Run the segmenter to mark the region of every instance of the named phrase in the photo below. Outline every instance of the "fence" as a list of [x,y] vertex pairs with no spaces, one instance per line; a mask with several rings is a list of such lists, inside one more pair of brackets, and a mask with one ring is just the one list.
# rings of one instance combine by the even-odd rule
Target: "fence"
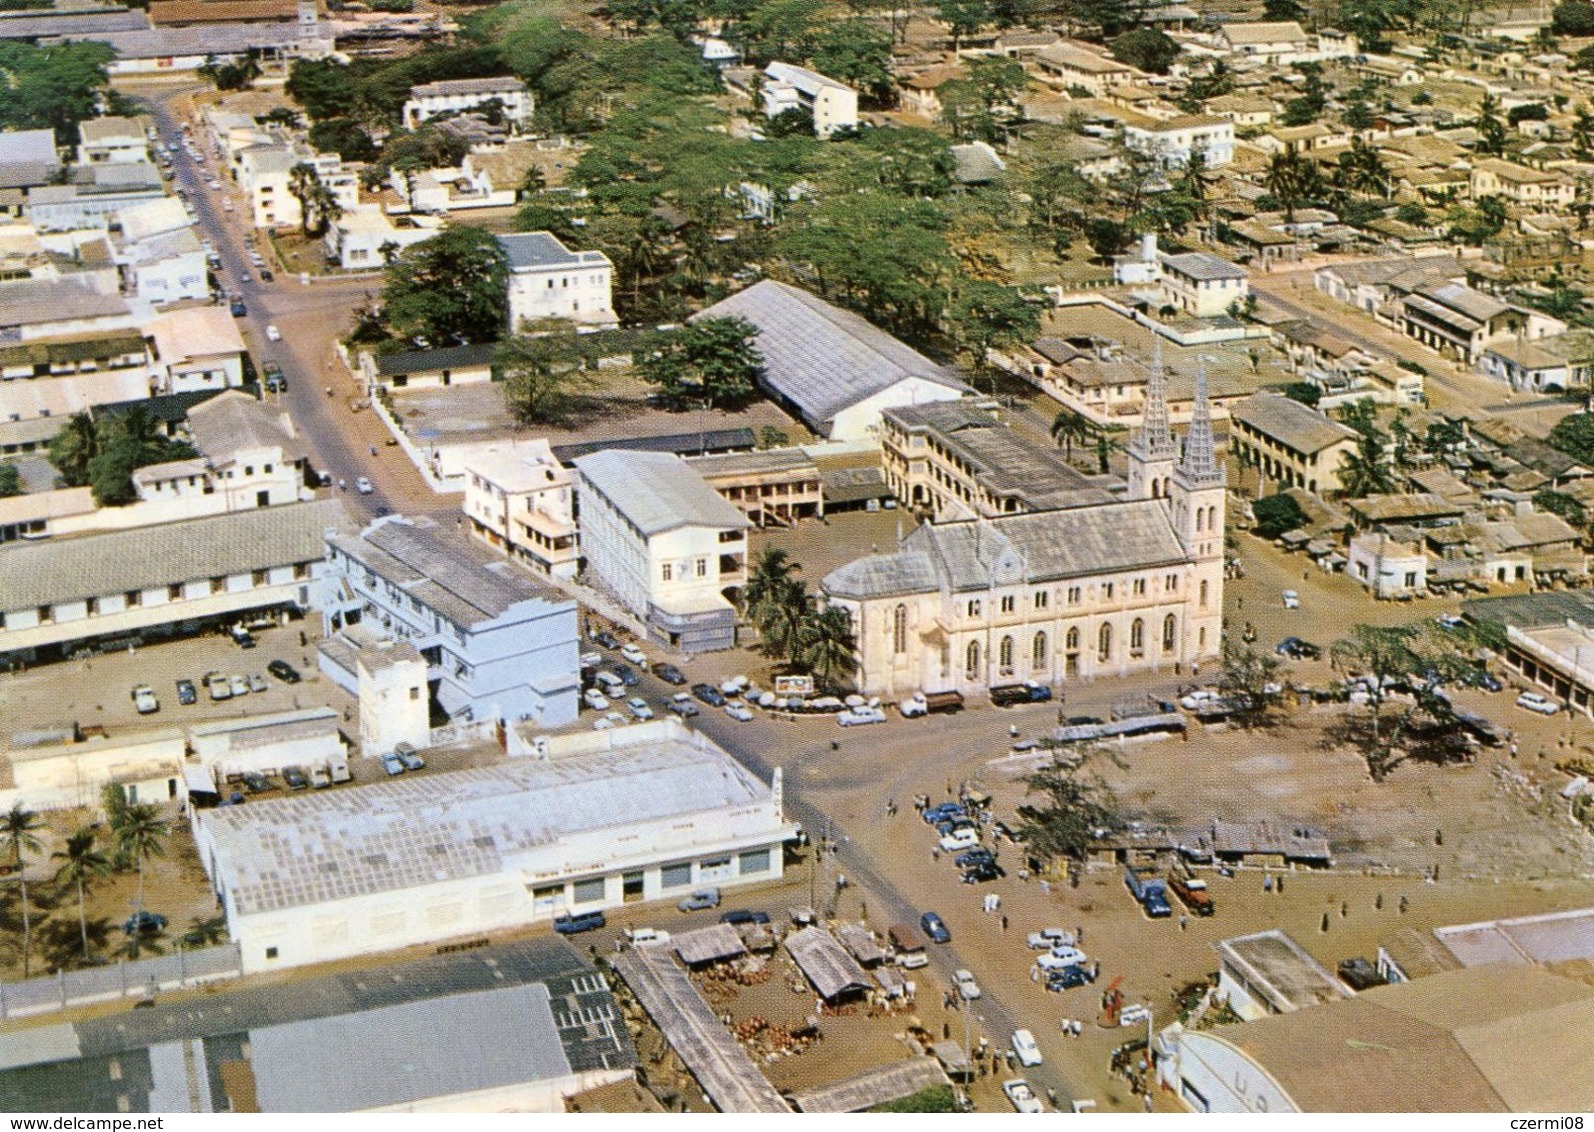
[[60,971],[56,975],[12,983],[0,983],[0,1020],[45,1013],[77,1005],[129,997],[146,997],[161,992],[241,976],[241,952],[236,942],[197,950],[177,949],[173,954],[72,971]]

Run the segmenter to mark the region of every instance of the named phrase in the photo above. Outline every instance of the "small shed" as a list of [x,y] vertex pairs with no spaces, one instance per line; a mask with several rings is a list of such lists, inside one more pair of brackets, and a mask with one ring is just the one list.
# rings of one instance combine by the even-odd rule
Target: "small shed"
[[873,985],[867,973],[827,930],[817,927],[810,927],[795,933],[785,940],[785,945],[793,959],[825,1002],[832,1003],[866,993]]
[[881,966],[872,970],[871,974],[879,985],[881,992],[889,999],[909,997],[910,984],[895,967]]
[[931,1052],[949,1077],[956,1079],[971,1079],[974,1075],[974,1066],[962,1047],[956,1041],[947,1040],[933,1044]]
[[884,962],[888,956],[871,931],[862,923],[849,923],[838,926],[835,934],[840,943],[865,967],[871,967]]
[[672,935],[671,947],[689,968],[738,957],[745,954],[747,949],[742,939],[733,926],[726,924],[717,924],[709,927]]
[[867,1111],[879,1105],[907,1097],[933,1086],[950,1084],[947,1076],[933,1058],[919,1056],[877,1068],[833,1084],[793,1093],[791,1098],[799,1110],[806,1113],[842,1113]]

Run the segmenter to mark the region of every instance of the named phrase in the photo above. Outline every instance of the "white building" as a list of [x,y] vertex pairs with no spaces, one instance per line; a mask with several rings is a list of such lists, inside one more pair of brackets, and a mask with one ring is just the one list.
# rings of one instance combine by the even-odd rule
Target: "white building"
[[1350,541],[1345,573],[1379,599],[1393,599],[1415,595],[1426,595],[1427,588],[1428,556],[1420,543],[1395,539],[1381,531],[1364,531],[1353,536]]
[[447,80],[411,87],[409,99],[403,105],[403,120],[405,129],[414,130],[429,119],[442,115],[452,115],[483,107],[487,103],[495,101],[501,105],[504,116],[516,131],[530,124],[534,110],[534,97],[522,80],[506,77]]
[[780,782],[766,786],[708,739],[673,720],[547,739],[510,732],[512,758],[507,763],[195,813],[196,845],[225,911],[231,938],[239,944],[246,973],[279,969],[514,929],[561,915],[676,898],[704,885],[724,887],[779,879],[783,872],[782,845],[795,831],[783,816]]
[[546,439],[539,438],[506,446],[493,446],[472,455],[465,462],[464,512],[473,534],[497,548],[526,561],[543,572],[567,579],[576,576],[580,559],[574,501],[574,474],[555,458]]
[[609,450],[577,458],[581,548],[588,571],[649,626],[650,635],[673,650],[699,652],[735,647],[736,597],[747,578],[747,531],[752,525],[744,514],[707,486],[691,466],[673,454]]
[[200,239],[194,230],[180,201],[172,196],[124,209],[120,214],[121,231],[113,246],[113,253],[122,273],[124,289],[130,294],[155,305],[191,300],[209,300],[210,294],[206,257]]
[[1248,271],[1233,263],[1203,251],[1171,255],[1160,254],[1162,290],[1167,303],[1188,314],[1203,318],[1224,315],[1235,302],[1243,304],[1249,294]]
[[307,148],[273,143],[262,143],[244,146],[235,155],[235,176],[249,203],[250,218],[254,227],[268,229],[292,227],[301,224],[303,210],[299,199],[290,192],[293,169],[301,164],[309,164],[343,210],[352,212],[359,204],[358,176],[353,170],[346,169],[337,154],[319,154]]
[[1034,55],[1034,61],[1040,72],[1056,86],[1064,89],[1079,88],[1093,97],[1102,97],[1114,88],[1132,83],[1144,74],[1133,67],[1076,43],[1058,42],[1045,47]]
[[1128,149],[1156,158],[1165,168],[1185,168],[1194,154],[1201,154],[1207,169],[1228,165],[1233,160],[1234,144],[1234,123],[1230,118],[1216,114],[1178,115],[1164,120],[1145,118],[1126,122],[1124,126],[1124,143]]
[[858,126],[858,93],[854,89],[807,68],[780,62],[772,62],[765,69],[761,94],[763,111],[767,118],[773,118],[788,110],[805,110],[812,115],[815,135],[826,139],[839,130],[854,129]]
[[85,165],[108,163],[132,163],[149,161],[149,140],[143,121],[137,118],[115,116],[83,120],[79,125],[78,161]]
[[512,333],[542,319],[569,320],[583,329],[607,329],[619,326],[612,304],[613,267],[606,255],[597,251],[571,251],[549,232],[534,232],[499,237],[510,263],[509,300],[509,328]]
[[1311,40],[1297,21],[1279,21],[1278,22],[1232,23],[1224,25],[1215,36],[1220,47],[1236,58],[1277,67],[1316,57],[1311,50]]
[[160,315],[149,323],[147,332],[151,353],[151,385],[155,393],[163,394],[234,388],[243,384],[243,358],[245,347],[236,323],[222,306],[186,307]]
[[399,255],[404,249],[438,235],[443,229],[442,220],[427,216],[412,216],[389,217],[378,204],[361,204],[337,216],[329,225],[323,241],[327,259],[347,270],[379,270],[385,267],[390,257]]

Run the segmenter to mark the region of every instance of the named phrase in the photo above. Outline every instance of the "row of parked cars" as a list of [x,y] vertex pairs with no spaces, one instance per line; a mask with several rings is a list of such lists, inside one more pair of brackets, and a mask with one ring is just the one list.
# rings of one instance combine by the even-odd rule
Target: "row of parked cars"
[[[267,691],[270,685],[261,674],[226,674],[211,670],[199,680],[213,702]],[[159,699],[150,684],[140,684],[131,689],[131,697],[139,714],[152,714],[160,710]],[[195,705],[198,700],[198,688],[193,680],[180,678],[174,681],[178,703],[183,706]],[[268,663],[267,670],[284,683],[293,684],[300,682],[301,677],[297,670],[283,660],[277,659]]]

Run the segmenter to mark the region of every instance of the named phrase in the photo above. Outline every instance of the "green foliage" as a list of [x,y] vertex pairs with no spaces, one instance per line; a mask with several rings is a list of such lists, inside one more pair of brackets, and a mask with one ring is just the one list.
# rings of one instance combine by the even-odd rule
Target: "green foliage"
[[1456,206],[1447,215],[1450,239],[1472,246],[1481,246],[1496,236],[1504,229],[1507,219],[1507,214],[1504,202],[1497,196],[1490,195],[1478,198],[1472,207]]
[[1355,451],[1347,455],[1337,472],[1342,491],[1350,498],[1363,498],[1369,495],[1391,494],[1397,489],[1394,473],[1388,458],[1386,437],[1375,429],[1359,432]]
[[892,88],[891,59],[891,39],[888,33],[865,23],[855,21],[833,25],[822,31],[811,61],[815,69],[828,76],[856,87],[877,103],[889,100]]
[[1204,72],[1191,78],[1181,105],[1189,111],[1193,112],[1210,99],[1231,93],[1234,89],[1234,76],[1226,61],[1220,58],[1214,61]]
[[1298,402],[1315,408],[1321,399],[1323,390],[1313,382],[1293,382],[1284,387],[1282,391],[1284,395]]
[[1111,794],[1099,780],[1085,777],[1071,764],[1056,757],[1053,762],[1021,778],[1027,797],[1040,796],[1039,805],[1026,802],[1018,806],[1019,836],[1029,854],[1043,860],[1083,861],[1091,844],[1101,831],[1111,832],[1123,828],[1123,822],[1111,804]]
[[18,42],[0,42],[0,76],[4,76],[5,98],[0,100],[0,130],[54,129],[58,145],[76,144],[78,124],[99,114],[101,100],[108,95],[105,66],[114,58],[114,50],[104,43],[88,42],[41,47]]
[[500,343],[493,357],[493,368],[503,379],[505,405],[519,424],[557,424],[565,422],[570,406],[570,388],[581,372],[581,360],[575,327],[565,320],[543,320],[528,328],[528,332],[508,338]]
[[1321,199],[1326,188],[1317,165],[1292,149],[1272,155],[1264,179],[1264,186],[1269,194],[1273,196],[1285,213],[1287,220],[1292,221],[1295,209],[1306,203]]
[[1307,17],[1307,11],[1304,5],[1297,0],[1264,0],[1263,11],[1263,20],[1273,22],[1304,21]]
[[1178,44],[1163,32],[1154,28],[1139,28],[1115,37],[1110,44],[1112,54],[1116,59],[1148,73],[1165,74],[1182,50]]
[[1576,528],[1582,529],[1587,523],[1586,511],[1582,504],[1572,497],[1550,488],[1544,488],[1534,495],[1534,504],[1538,509],[1557,515]]
[[1511,107],[1507,114],[1507,121],[1513,127],[1524,121],[1544,121],[1548,119],[1550,114],[1549,108],[1542,103],[1530,103]]
[[383,294],[386,322],[398,338],[426,337],[434,346],[497,340],[503,332],[508,312],[508,259],[499,241],[484,228],[458,224],[444,229],[439,235],[406,248],[395,263],[387,268]]
[[945,83],[940,92],[943,119],[959,139],[1001,140],[1020,115],[1016,102],[1027,86],[1028,78],[1021,63],[1001,57],[988,57],[970,61],[968,77]]
[[698,319],[665,338],[637,360],[642,379],[658,387],[661,400],[670,408],[677,411],[700,405],[735,408],[744,405],[754,395],[757,380],[763,375],[763,360],[754,343],[758,331],[743,318],[719,317]]
[[1275,655],[1258,651],[1251,645],[1238,642],[1225,634],[1222,645],[1222,666],[1218,681],[1219,691],[1235,705],[1231,718],[1241,726],[1247,728],[1268,726],[1275,720],[1281,697],[1279,688],[1283,662]]
[[937,1084],[925,1088],[911,1095],[875,1106],[868,1111],[884,1113],[952,1113],[958,1111],[956,1094],[949,1084]]
[[1421,203],[1414,201],[1407,201],[1398,206],[1393,215],[1397,219],[1403,222],[1417,226],[1427,226],[1430,222],[1430,218],[1426,209]]
[[1552,429],[1546,438],[1548,444],[1583,463],[1594,463],[1594,415],[1586,412],[1577,412],[1562,418]]
[[1550,28],[1553,34],[1562,36],[1583,37],[1594,35],[1594,4],[1583,0],[1566,0],[1554,7]]
[[308,132],[308,141],[318,152],[335,153],[346,161],[355,162],[368,162],[376,159],[379,151],[370,133],[356,120],[346,117],[334,117],[315,123]]
[[1475,151],[1481,154],[1500,156],[1504,154],[1506,139],[1506,128],[1500,117],[1498,100],[1486,90],[1480,101],[1478,116],[1473,123],[1479,135]]
[[96,502],[102,506],[120,506],[137,498],[131,479],[132,472],[147,465],[191,458],[198,454],[190,444],[165,438],[158,421],[139,405],[119,415],[105,415],[96,422],[85,413],[74,415],[50,442],[48,457],[66,487],[91,486]]
[[963,38],[976,32],[993,18],[988,0],[933,0],[933,8],[937,19],[947,27],[953,38],[954,52],[958,49]]
[[962,286],[949,305],[946,314],[947,329],[952,339],[970,353],[976,365],[983,364],[987,351],[1031,342],[1040,332],[1040,316],[1038,308],[1022,298],[1017,289],[982,280],[974,280]]
[[1308,517],[1293,497],[1282,493],[1256,500],[1251,506],[1255,519],[1254,533],[1259,537],[1270,540],[1277,538],[1287,532],[1301,527],[1308,522]]
[[1105,42],[1137,26],[1145,9],[1145,5],[1134,0],[1075,0],[1069,8],[1072,19],[1085,26],[1087,38]]
[[241,61],[216,64],[213,59],[209,59],[195,70],[200,77],[210,80],[219,91],[237,91],[249,89],[254,81],[260,74],[259,65],[251,57]]
[[16,496],[23,493],[23,484],[21,475],[17,467],[10,463],[0,463],[0,498]]

